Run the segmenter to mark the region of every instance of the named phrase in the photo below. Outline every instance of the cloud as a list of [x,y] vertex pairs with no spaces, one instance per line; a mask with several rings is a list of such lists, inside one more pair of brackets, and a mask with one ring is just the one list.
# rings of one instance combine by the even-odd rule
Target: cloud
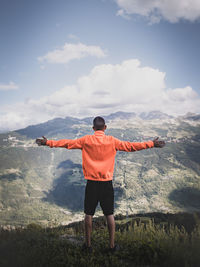
[[39,62],[56,63],[68,63],[73,60],[78,59],[84,58],[88,56],[93,56],[98,58],[102,58],[106,56],[105,52],[98,46],[88,46],[84,44],[80,43],[75,44],[71,43],[65,43],[65,44],[62,48],[54,50],[49,52],[45,55],[37,58]]
[[76,35],[72,34],[70,34],[69,33],[68,38],[74,40],[79,40],[79,39]]
[[64,117],[69,116],[80,117],[102,115],[111,113],[120,110],[130,112],[146,112],[154,110],[159,110],[174,115],[182,115],[188,112],[200,112],[200,96],[189,86],[182,88],[167,88],[165,83],[166,73],[148,66],[142,66],[139,60],[135,59],[130,59],[117,64],[103,64],[95,66],[87,75],[79,77],[74,85],[67,85],[51,94],[39,99],[29,99],[24,103],[20,103],[2,108],[5,112],[0,115],[0,121],[1,129],[12,129],[21,128],[31,124],[40,123],[56,117]]
[[132,19],[131,18],[131,16],[126,13],[123,9],[120,9],[119,11],[118,9],[117,16],[120,16],[128,20]]
[[198,96],[197,94],[190,86],[186,86],[188,87],[182,88],[170,89],[166,91],[166,95],[169,100],[170,98],[170,101],[179,102],[187,102],[189,99],[193,101],[194,100],[199,97]]
[[145,17],[152,23],[158,23],[162,19],[170,22],[175,23],[181,20],[187,20],[193,22],[200,18],[200,1],[196,0],[139,0],[115,0],[120,9],[118,10],[117,15],[121,15],[122,17],[126,17],[132,15],[140,15]]
[[20,87],[19,86],[12,82],[9,82],[9,84],[0,84],[0,91],[5,91],[16,90]]

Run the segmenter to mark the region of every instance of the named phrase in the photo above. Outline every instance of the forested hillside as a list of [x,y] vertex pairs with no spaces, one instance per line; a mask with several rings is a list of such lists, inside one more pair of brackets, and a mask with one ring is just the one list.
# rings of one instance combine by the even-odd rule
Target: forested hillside
[[[190,114],[184,117],[174,118],[160,112],[155,112],[138,114],[132,113],[118,112],[105,117],[108,128],[105,134],[114,136],[123,140],[134,141],[140,141],[151,140],[157,136],[166,141],[166,146],[162,149],[155,148],[132,153],[118,152],[116,157],[115,172],[113,182],[115,190],[115,214],[133,214],[151,212],[200,212],[200,123],[198,115]],[[42,124],[32,126],[13,132],[1,134],[0,138],[0,225],[26,225],[33,222],[45,225],[63,225],[83,218],[83,203],[85,183],[83,176],[81,164],[81,151],[75,150],[71,151],[63,148],[38,147],[35,143],[35,138],[45,135],[49,139],[77,138],[87,134],[93,134],[92,125],[92,118],[79,119],[68,117],[64,119],[59,118]],[[103,215],[99,207],[96,213],[97,216]]]

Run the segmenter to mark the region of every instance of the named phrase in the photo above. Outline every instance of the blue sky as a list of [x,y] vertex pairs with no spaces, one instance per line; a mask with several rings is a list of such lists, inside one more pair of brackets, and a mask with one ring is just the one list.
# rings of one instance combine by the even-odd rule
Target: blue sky
[[200,77],[199,73],[200,65],[200,2],[193,0],[186,0],[182,1],[174,0],[162,1],[144,0],[13,0],[0,0],[0,34],[1,38],[0,47],[0,131],[12,130],[48,120],[57,117],[74,116],[79,117],[101,115],[120,110],[141,112],[158,109],[167,113],[177,115],[189,112],[200,113]]

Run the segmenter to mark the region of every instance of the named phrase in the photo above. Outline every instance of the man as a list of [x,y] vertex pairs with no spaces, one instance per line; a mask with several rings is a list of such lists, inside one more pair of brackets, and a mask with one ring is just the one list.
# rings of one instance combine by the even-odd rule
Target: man
[[85,248],[91,251],[92,218],[95,212],[96,207],[99,202],[107,221],[109,236],[110,251],[115,251],[116,247],[114,243],[115,227],[114,214],[114,195],[112,182],[113,176],[116,151],[123,151],[132,152],[144,149],[156,147],[162,148],[166,143],[163,141],[158,141],[158,137],[152,141],[144,142],[134,142],[122,141],[112,136],[106,136],[104,133],[107,127],[105,124],[105,120],[101,117],[96,117],[93,121],[93,125],[94,135],[87,135],[77,139],[63,139],[58,141],[48,140],[43,136],[43,139],[36,139],[36,143],[39,145],[44,145],[52,147],[63,147],[69,149],[82,149],[82,165],[84,177],[87,181],[85,192],[84,206],[85,220],[85,231],[86,243],[84,244]]

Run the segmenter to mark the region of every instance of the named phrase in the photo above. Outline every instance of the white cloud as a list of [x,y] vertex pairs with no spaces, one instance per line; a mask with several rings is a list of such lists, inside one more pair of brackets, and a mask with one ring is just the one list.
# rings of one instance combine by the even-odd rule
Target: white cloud
[[166,91],[166,95],[170,101],[179,102],[184,102],[189,100],[193,100],[192,101],[198,97],[197,93],[189,86],[182,88],[170,89]]
[[200,96],[189,86],[182,88],[166,88],[165,79],[166,74],[158,70],[148,66],[142,66],[138,59],[131,59],[122,62],[121,64],[103,64],[94,67],[88,75],[80,77],[74,85],[66,86],[50,95],[41,98],[37,100],[29,99],[24,103],[19,103],[15,105],[4,107],[4,114],[0,115],[0,119],[1,131],[4,124],[5,129],[12,129],[21,128],[31,124],[40,123],[53,118],[58,117],[72,116],[79,117],[102,115],[121,110],[139,112],[155,110],[159,110],[173,115],[178,114],[182,115],[188,112],[200,112]]
[[123,9],[120,9],[119,11],[118,9],[117,16],[120,16],[128,20],[132,19],[131,18],[131,16],[126,13]]
[[118,5],[120,9],[117,13],[117,15],[121,15],[124,17],[132,14],[136,15],[140,15],[145,17],[152,23],[158,23],[162,19],[166,20],[172,23],[176,23],[182,19],[187,20],[193,22],[200,18],[200,0],[114,0]]
[[79,39],[76,35],[72,34],[70,34],[69,33],[68,38],[74,40],[79,40]]
[[16,90],[20,87],[17,85],[13,82],[9,82],[9,84],[0,84],[0,91],[5,91]]
[[39,62],[58,63],[67,63],[71,61],[71,60],[80,59],[89,56],[93,56],[98,58],[102,58],[106,56],[105,52],[98,46],[88,46],[84,44],[80,43],[75,44],[71,43],[65,43],[65,44],[62,48],[54,50],[49,52],[45,55],[40,57],[38,57]]

